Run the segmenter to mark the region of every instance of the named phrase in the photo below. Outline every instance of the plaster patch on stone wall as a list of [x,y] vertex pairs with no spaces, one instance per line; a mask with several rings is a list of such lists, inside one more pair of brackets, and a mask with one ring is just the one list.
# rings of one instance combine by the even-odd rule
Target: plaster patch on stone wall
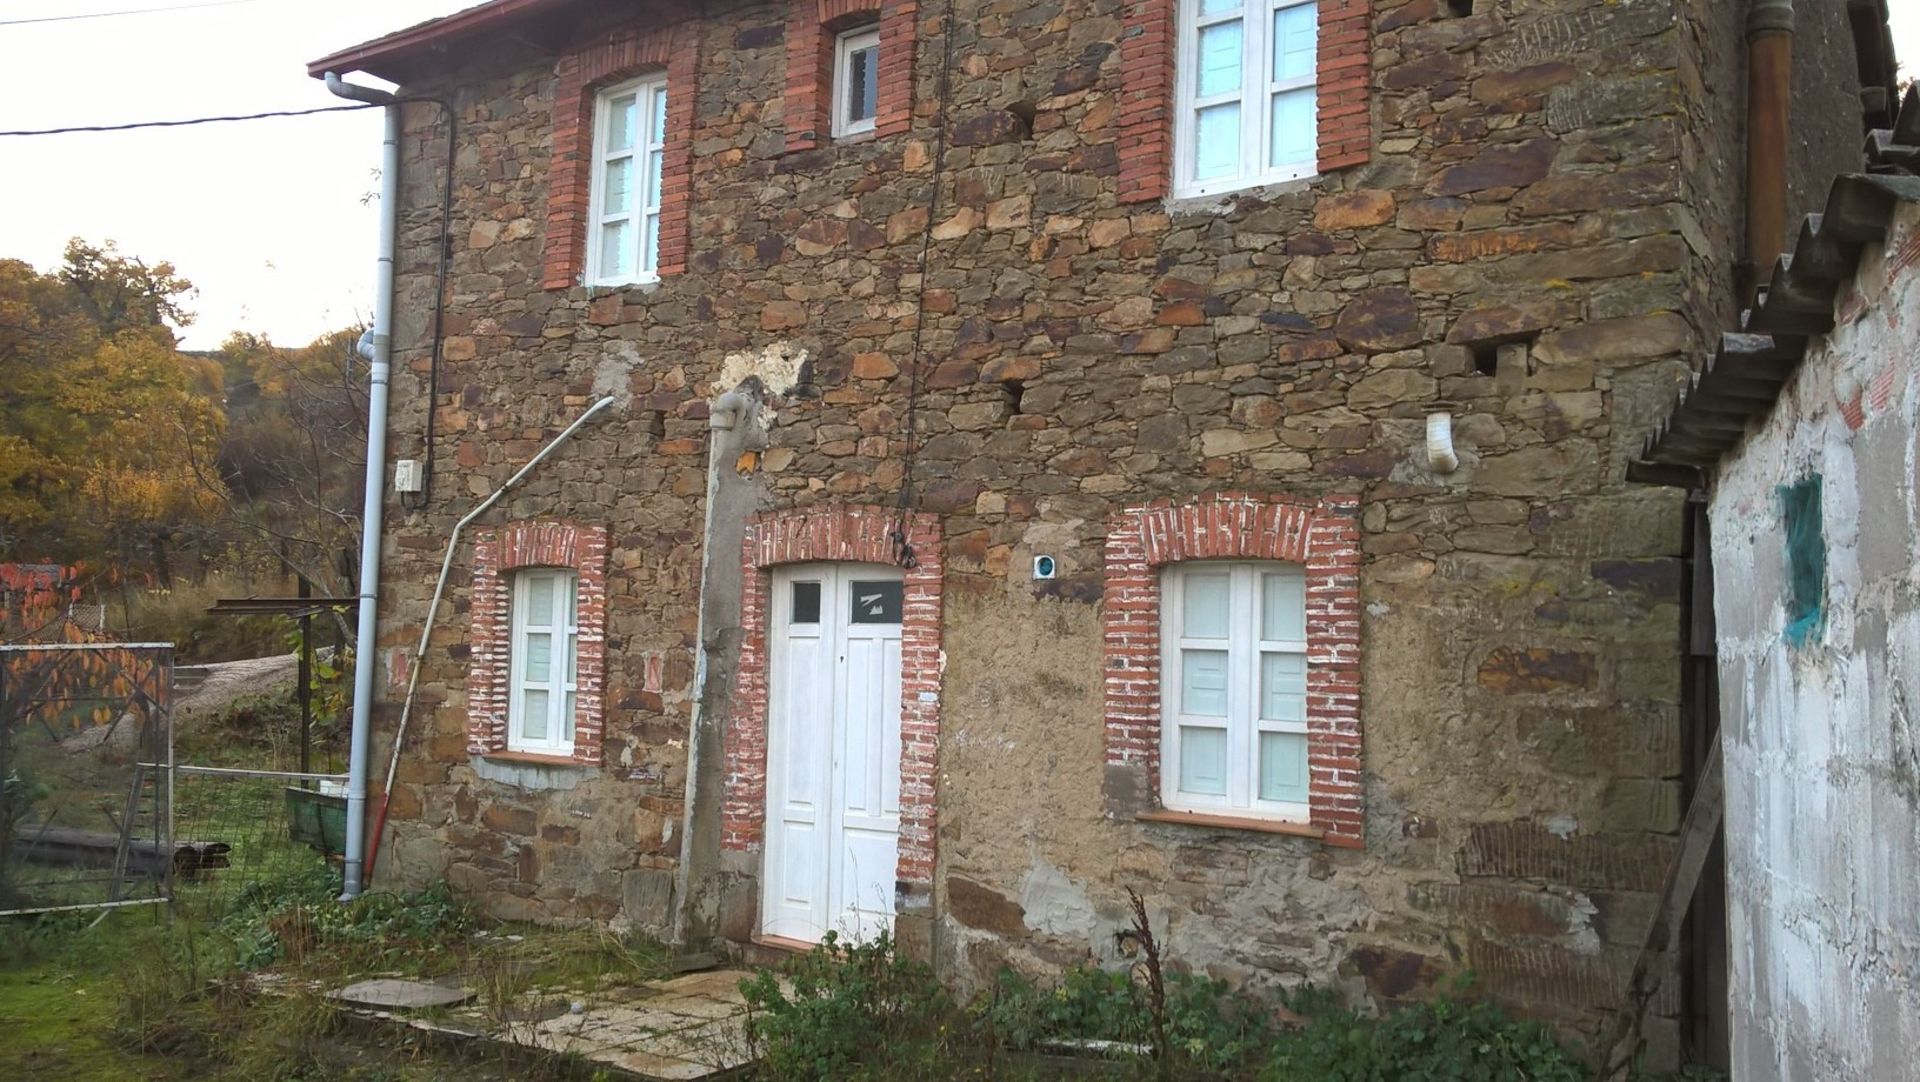
[[1562,840],[1569,839],[1578,829],[1578,820],[1569,815],[1562,814],[1548,817],[1542,824],[1546,830]]
[[[779,340],[756,350],[740,351],[726,355],[710,385],[710,394],[716,397],[738,387],[751,376],[757,378],[769,396],[780,396],[788,394],[802,383],[806,365],[810,358],[809,351],[787,340]],[[763,404],[761,411],[762,423],[770,423],[775,413],[770,405]]]
[[1584,892],[1576,892],[1568,904],[1568,940],[1575,952],[1584,955],[1596,955],[1602,950],[1602,938],[1592,922],[1599,911],[1592,899]]
[[633,342],[615,341],[608,344],[595,369],[591,392],[597,398],[611,395],[615,400],[616,407],[624,413],[632,401],[631,381],[632,373],[643,362],[638,348]]
[[1096,944],[1103,939],[1103,922],[1095,905],[1085,890],[1052,864],[1040,858],[1021,879],[1020,901],[1028,928],[1046,935],[1077,939]]

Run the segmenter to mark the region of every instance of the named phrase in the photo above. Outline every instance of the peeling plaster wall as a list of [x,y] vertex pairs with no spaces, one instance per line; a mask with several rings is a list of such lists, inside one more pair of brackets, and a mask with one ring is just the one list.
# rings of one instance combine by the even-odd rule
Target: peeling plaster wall
[[[1712,497],[1726,778],[1734,1078],[1739,1079],[1887,1079],[1915,1077],[1914,1050],[1920,1043],[1920,723],[1913,698],[1920,664],[1920,549],[1920,322],[1920,212],[1908,206],[1898,218],[1886,251],[1869,250],[1854,284],[1837,299],[1838,327],[1810,348],[1805,363],[1768,421],[1724,464]],[[1827,563],[1825,623],[1803,647],[1787,645],[1785,533],[1778,490],[1815,472],[1821,475]]]

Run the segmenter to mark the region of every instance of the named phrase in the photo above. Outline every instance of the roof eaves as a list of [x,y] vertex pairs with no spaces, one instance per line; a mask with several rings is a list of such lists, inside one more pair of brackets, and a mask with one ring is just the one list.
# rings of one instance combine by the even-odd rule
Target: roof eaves
[[1646,440],[1640,459],[1629,467],[1629,479],[1691,487],[1743,440],[1752,422],[1769,415],[1804,360],[1810,338],[1832,330],[1834,301],[1843,285],[1855,277],[1865,246],[1883,242],[1896,211],[1905,203],[1920,203],[1920,110],[1920,87],[1909,87],[1891,128],[1870,133],[1865,150],[1870,172],[1839,175],[1831,186],[1823,213],[1807,215],[1790,253],[1781,257],[1752,309],[1745,313],[1739,333],[1723,334],[1716,350],[1690,379],[1673,407]]
[[309,75],[318,79],[330,71],[342,74],[361,71],[388,79],[400,63],[430,50],[443,49],[453,41],[473,34],[506,26],[537,13],[569,4],[575,0],[488,0],[483,3],[446,16],[430,20],[336,52],[307,64]]

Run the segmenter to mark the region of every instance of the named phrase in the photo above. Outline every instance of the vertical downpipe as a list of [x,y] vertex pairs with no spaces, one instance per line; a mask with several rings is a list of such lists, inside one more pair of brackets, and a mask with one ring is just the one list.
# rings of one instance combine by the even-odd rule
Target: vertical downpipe
[[1785,242],[1786,169],[1794,16],[1791,0],[1752,0],[1747,21],[1748,78],[1746,251],[1751,275],[1748,292],[1768,282]]
[[385,127],[381,158],[380,229],[372,330],[360,348],[370,363],[369,415],[358,598],[354,688],[348,788],[347,830],[342,899],[351,900],[364,890],[363,873],[367,844],[366,815],[371,715],[377,657],[377,602],[380,572],[386,441],[399,191],[402,106],[389,95],[384,112]]

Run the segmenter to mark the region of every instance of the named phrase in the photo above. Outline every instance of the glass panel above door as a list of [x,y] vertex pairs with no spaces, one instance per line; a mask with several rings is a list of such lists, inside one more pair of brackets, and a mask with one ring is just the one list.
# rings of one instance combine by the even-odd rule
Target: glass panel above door
[[875,581],[852,580],[850,584],[851,602],[850,622],[854,624],[897,624],[902,622],[904,595],[904,584],[900,581],[883,580]]

